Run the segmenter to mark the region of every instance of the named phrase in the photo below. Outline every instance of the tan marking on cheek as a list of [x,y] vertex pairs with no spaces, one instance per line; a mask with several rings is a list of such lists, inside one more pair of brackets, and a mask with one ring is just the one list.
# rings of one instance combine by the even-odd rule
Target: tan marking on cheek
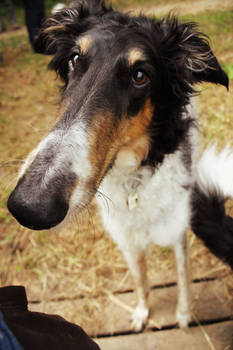
[[130,121],[130,125],[127,132],[126,137],[126,142],[130,142],[130,141],[138,138],[146,133],[150,124],[152,120],[154,109],[151,104],[150,100],[148,99],[145,104],[144,108],[140,111],[139,111],[138,115],[133,117]]
[[[133,117],[129,122],[129,125],[127,129],[127,132],[124,137],[124,143],[122,147],[119,152],[118,157],[122,158],[124,153],[124,157],[129,157],[131,153],[131,159],[136,158],[136,166],[139,166],[142,160],[146,158],[149,152],[150,141],[149,136],[147,132],[149,126],[152,120],[154,109],[151,104],[149,99],[147,100],[143,109],[139,112],[137,116]],[[129,162],[130,164],[130,159]]]
[[89,133],[90,151],[89,160],[93,168],[93,175],[96,179],[96,184],[97,188],[111,162],[118,150],[120,146],[121,138],[119,134],[118,126],[114,127],[113,128],[115,117],[109,113],[108,115],[97,115],[93,120],[91,129]]
[[92,39],[89,35],[85,35],[87,36],[81,37],[78,41],[78,46],[79,44],[81,54],[84,55],[87,53],[92,44]]
[[144,59],[144,55],[142,51],[140,49],[136,48],[129,50],[128,59],[130,67],[131,66],[132,66],[138,61]]
[[138,168],[143,160],[148,156],[150,143],[149,140],[149,135],[146,135],[146,134],[134,140],[129,143],[121,148],[119,151],[115,162],[118,167],[123,168],[131,167]]

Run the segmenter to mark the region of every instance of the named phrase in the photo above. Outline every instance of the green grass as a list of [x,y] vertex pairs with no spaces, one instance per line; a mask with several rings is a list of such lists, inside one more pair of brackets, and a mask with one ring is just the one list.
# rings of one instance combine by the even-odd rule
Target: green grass
[[[22,0],[16,0],[12,2],[14,3],[14,5],[17,22],[21,25],[23,25],[25,21],[24,16],[25,14],[23,2]],[[6,7],[4,4],[4,1],[1,1],[0,6],[0,12],[2,16],[4,24],[6,25],[6,28],[9,24],[9,21],[7,16]],[[45,7],[46,15],[49,15],[53,6],[57,4],[59,2],[58,0],[45,0]],[[62,1],[60,1],[60,2],[64,2]],[[32,1],[34,0],[30,0]]]
[[224,62],[226,63],[222,63],[222,66],[225,71],[227,74],[230,80],[232,80],[233,78],[233,63],[232,63]]
[[139,7],[145,8],[147,6],[153,6],[165,4],[171,4],[178,2],[184,2],[187,0],[166,0],[166,3],[165,2],[164,0],[123,0],[106,0],[106,3],[111,4],[112,4],[114,8],[118,9],[125,8],[130,9],[128,8]]
[[[2,57],[2,61],[0,62],[0,66],[14,66],[15,68],[22,69],[27,66],[27,67],[31,65],[35,65],[34,69],[38,69],[43,66],[47,65],[46,56],[35,54],[30,46],[29,41],[27,35],[21,35],[19,36],[13,36],[6,39],[0,40],[0,53]],[[3,92],[0,89],[0,97]]]
[[199,23],[200,27],[205,29],[205,32],[208,36],[213,37],[218,36],[218,38],[220,34],[228,34],[233,31],[233,11],[207,11],[207,12],[199,14],[182,16],[181,18],[186,20],[193,21]]
[[23,35],[19,35],[21,36],[12,36],[9,38],[5,39],[1,39],[0,42],[0,50],[11,49],[19,49],[25,46],[26,43],[27,45],[28,40],[27,36]]

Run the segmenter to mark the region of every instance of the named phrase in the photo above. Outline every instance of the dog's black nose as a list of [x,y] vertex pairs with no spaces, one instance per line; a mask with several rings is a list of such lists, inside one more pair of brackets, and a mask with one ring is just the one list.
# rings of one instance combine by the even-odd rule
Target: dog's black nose
[[7,204],[8,208],[11,213],[17,220],[20,224],[28,228],[35,230],[49,229],[59,224],[65,217],[67,213],[68,209],[68,204],[58,192],[55,196],[48,193],[41,193],[37,195],[36,190],[31,192],[23,186],[16,186],[15,190],[11,194],[8,200]]

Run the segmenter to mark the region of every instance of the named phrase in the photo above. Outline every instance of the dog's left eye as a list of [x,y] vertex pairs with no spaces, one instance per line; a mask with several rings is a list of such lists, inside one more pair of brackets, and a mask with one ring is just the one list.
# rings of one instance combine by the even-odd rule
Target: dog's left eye
[[78,65],[79,55],[80,54],[75,53],[77,54],[74,54],[71,58],[69,62],[72,69],[73,69]]
[[149,78],[146,73],[141,70],[136,70],[133,74],[133,80],[134,84],[138,86],[142,86],[149,82]]

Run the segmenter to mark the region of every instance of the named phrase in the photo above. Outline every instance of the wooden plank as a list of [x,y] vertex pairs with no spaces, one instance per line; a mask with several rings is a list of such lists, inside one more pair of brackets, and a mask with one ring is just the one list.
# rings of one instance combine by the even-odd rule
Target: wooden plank
[[[94,299],[88,298],[56,302],[48,302],[37,304],[31,304],[30,309],[34,311],[41,311],[52,314],[59,314],[71,322],[78,324],[85,329],[88,334],[92,336],[98,335],[121,334],[131,331],[130,314],[130,308],[134,308],[136,302],[135,293],[124,293],[126,294],[111,295]],[[227,299],[224,293],[224,289],[220,281],[212,281],[192,284],[193,301],[192,306],[195,314],[198,320],[205,321],[227,318],[232,316],[232,309],[227,303]],[[153,328],[157,325],[159,327],[166,327],[175,325],[175,313],[177,297],[177,287],[155,289],[150,292],[151,315],[151,321],[147,328]]]
[[151,331],[134,335],[119,336],[99,339],[94,339],[100,346],[101,350],[132,350],[178,350],[182,349],[187,350],[206,350],[210,349],[219,350],[233,350],[233,321],[225,322],[203,327],[193,327],[186,330],[175,329],[171,330],[152,332]]

